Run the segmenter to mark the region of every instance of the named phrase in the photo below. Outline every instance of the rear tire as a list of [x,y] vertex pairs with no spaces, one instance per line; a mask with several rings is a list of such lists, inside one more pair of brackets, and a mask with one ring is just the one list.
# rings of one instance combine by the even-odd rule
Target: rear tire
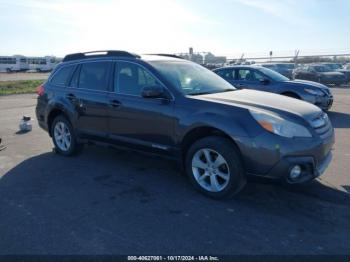
[[51,133],[54,145],[55,145],[55,151],[60,154],[65,156],[69,156],[74,155],[80,152],[83,146],[83,145],[78,143],[76,134],[70,122],[65,116],[59,115],[53,121],[51,128]]
[[245,172],[240,154],[233,142],[226,138],[215,136],[211,136],[198,140],[191,146],[186,155],[185,166],[186,172],[190,180],[196,189],[206,196],[217,199],[231,198],[242,190],[246,183],[246,179]]

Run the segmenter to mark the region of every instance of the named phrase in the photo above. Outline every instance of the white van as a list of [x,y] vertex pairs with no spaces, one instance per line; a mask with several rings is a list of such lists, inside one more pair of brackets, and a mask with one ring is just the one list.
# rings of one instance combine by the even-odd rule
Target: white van
[[46,56],[44,57],[27,57],[27,61],[29,68],[29,70],[34,70],[38,72],[45,72],[53,70],[56,65],[60,62],[56,57],[52,56]]
[[23,56],[19,55],[15,55],[13,56],[0,56],[0,72],[15,72],[26,71],[30,68],[29,67],[27,63],[27,58]]

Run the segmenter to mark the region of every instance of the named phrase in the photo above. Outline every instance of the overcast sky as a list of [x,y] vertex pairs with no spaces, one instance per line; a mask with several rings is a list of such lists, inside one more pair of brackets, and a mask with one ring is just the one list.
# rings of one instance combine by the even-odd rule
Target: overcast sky
[[0,0],[0,55],[20,54],[27,55],[51,55],[62,56],[68,53],[81,51],[111,49],[126,50],[138,53],[173,53],[186,52],[191,45],[197,51],[211,51],[218,55],[237,56],[242,53],[253,55],[267,55],[271,49],[276,54],[292,54],[295,49],[300,49],[302,54],[321,52],[350,52],[350,0],[177,0],[45,0]]

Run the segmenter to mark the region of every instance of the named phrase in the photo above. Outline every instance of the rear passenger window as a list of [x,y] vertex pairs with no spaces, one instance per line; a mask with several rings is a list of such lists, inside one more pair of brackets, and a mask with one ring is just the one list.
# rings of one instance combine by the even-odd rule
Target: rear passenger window
[[80,72],[79,83],[79,88],[89,89],[93,90],[106,91],[108,90],[108,83],[109,71],[111,64],[111,62],[93,62],[89,63],[86,63],[82,64]]
[[69,80],[75,66],[65,66],[67,67],[62,67],[62,68],[58,70],[58,72],[54,74],[53,78],[51,79],[51,83],[55,85],[63,86],[67,86]]
[[231,69],[223,69],[218,71],[217,70],[217,74],[225,79],[230,80],[234,80],[235,78],[235,70]]

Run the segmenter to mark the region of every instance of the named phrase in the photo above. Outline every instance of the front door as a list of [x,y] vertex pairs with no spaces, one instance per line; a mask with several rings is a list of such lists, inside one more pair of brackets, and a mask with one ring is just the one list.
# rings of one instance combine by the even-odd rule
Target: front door
[[257,70],[248,68],[246,69],[235,69],[237,70],[236,75],[237,75],[236,80],[236,84],[239,88],[252,89],[261,91],[272,92],[273,90],[273,83],[272,81],[266,82],[262,81],[267,79],[267,77],[265,76]]
[[172,99],[148,98],[141,97],[141,89],[146,86],[158,85],[162,85],[147,69],[142,66],[131,62],[121,61],[116,63],[114,77],[114,88],[115,92],[109,95],[109,100],[110,104],[109,111],[109,122],[110,136],[117,142],[138,145],[144,149],[148,149],[168,151],[172,149],[174,145],[174,102]]

